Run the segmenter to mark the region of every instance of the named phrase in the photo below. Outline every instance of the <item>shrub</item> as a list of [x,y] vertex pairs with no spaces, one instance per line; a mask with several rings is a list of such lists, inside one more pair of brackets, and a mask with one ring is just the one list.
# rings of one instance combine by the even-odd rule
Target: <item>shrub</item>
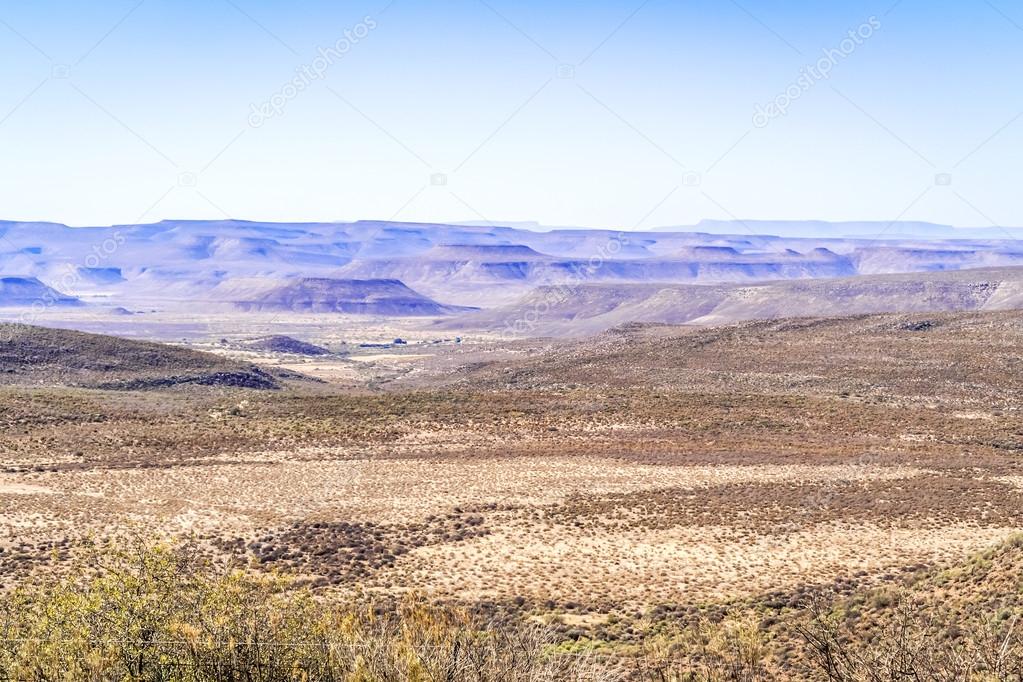
[[193,559],[191,547],[136,547],[129,551],[97,552],[80,574],[13,591],[0,599],[0,680],[32,680],[247,681],[313,680],[367,682],[385,680],[475,682],[603,679],[601,673],[583,657],[555,655],[548,632],[532,626],[488,623],[461,610],[435,607],[413,597],[393,602],[325,600],[277,576],[254,576],[235,571],[219,572]]
[[933,607],[921,607],[908,601],[896,602],[883,628],[873,638],[845,628],[826,604],[818,602],[811,605],[809,621],[800,627],[814,675],[833,682],[917,682],[923,680],[1017,682],[1023,678],[1023,639],[1014,619],[989,619],[982,614],[969,620],[949,623],[938,617]]

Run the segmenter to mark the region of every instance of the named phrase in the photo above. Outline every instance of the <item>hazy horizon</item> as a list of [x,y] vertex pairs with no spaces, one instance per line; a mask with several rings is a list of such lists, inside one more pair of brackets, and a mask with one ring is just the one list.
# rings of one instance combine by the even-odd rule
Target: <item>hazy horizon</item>
[[885,232],[897,233],[897,226],[909,226],[930,227],[944,230],[990,232],[1004,230],[1023,230],[1021,226],[1007,225],[988,226],[980,225],[957,225],[928,221],[906,220],[891,221],[796,219],[730,218],[723,219],[703,218],[692,224],[656,225],[629,228],[582,225],[552,225],[533,220],[500,220],[484,221],[468,219],[444,220],[395,220],[375,218],[316,220],[269,220],[247,217],[193,218],[170,217],[140,222],[98,224],[74,224],[52,220],[22,220],[0,217],[0,225],[11,224],[48,224],[62,226],[73,229],[105,229],[121,227],[145,227],[168,223],[209,223],[226,222],[281,225],[328,224],[347,225],[362,223],[383,223],[487,228],[495,227],[542,232],[561,230],[638,232],[685,232],[717,225],[734,224],[741,235],[744,225],[762,225],[769,224],[799,226],[817,225],[830,227],[871,225],[886,228]]

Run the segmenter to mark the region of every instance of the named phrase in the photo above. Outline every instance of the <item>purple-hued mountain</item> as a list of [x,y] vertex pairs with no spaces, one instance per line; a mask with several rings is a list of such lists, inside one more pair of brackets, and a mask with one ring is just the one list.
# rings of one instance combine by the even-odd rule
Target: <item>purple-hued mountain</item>
[[361,279],[298,278],[277,282],[263,280],[251,281],[248,287],[232,287],[231,297],[214,295],[213,300],[228,301],[236,310],[268,312],[324,313],[383,316],[440,316],[476,310],[475,308],[443,305],[410,289],[401,282],[393,279]]
[[0,277],[0,307],[58,307],[79,306],[83,303],[74,297],[65,295],[44,284],[34,277]]
[[197,304],[253,310],[283,308],[375,314],[448,315],[460,313],[464,307],[494,308],[513,304],[543,287],[736,284],[1023,266],[1023,245],[1015,240],[1023,231],[989,228],[972,230],[920,223],[706,222],[694,227],[637,232],[589,229],[536,230],[502,226],[401,223],[370,221],[347,223],[275,223],[227,220],[223,221],[164,221],[156,224],[74,228],[52,223],[0,222],[0,276],[55,290],[70,301],[167,309],[189,309]]

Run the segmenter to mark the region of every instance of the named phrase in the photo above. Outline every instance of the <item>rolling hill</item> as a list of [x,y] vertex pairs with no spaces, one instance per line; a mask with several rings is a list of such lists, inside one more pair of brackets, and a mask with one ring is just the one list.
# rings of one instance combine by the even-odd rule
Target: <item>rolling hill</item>
[[168,345],[130,340],[102,335],[24,325],[0,324],[0,384],[72,386],[120,390],[134,390],[164,388],[183,385],[224,386],[260,389],[275,389],[281,386],[275,377],[256,366],[224,359],[216,355]]
[[331,355],[331,351],[325,348],[284,335],[274,335],[243,342],[241,345],[243,349],[271,353],[307,356],[311,357]]
[[747,321],[710,327],[631,323],[590,338],[556,340],[504,359],[461,367],[458,382],[478,388],[542,390],[561,388],[680,390],[693,393],[735,394],[814,395],[868,400],[871,395],[886,394],[888,401],[906,399],[963,408],[968,405],[1012,404],[1023,395],[1017,380],[1020,362],[1016,348],[1023,338],[1023,310],[993,312],[885,314]]

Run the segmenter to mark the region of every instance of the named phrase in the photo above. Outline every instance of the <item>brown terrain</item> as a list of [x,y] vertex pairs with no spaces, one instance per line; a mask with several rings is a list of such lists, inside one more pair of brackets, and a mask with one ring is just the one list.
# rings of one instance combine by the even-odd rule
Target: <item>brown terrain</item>
[[122,534],[191,538],[216,562],[293,575],[323,593],[363,591],[391,595],[414,590],[437,600],[515,613],[555,625],[576,646],[627,647],[695,619],[751,616],[778,642],[776,666],[787,666],[788,615],[814,595],[827,593],[845,600],[845,623],[869,630],[891,617],[886,590],[911,590],[915,600],[965,611],[1015,609],[1020,549],[1011,539],[1023,522],[1023,421],[1020,414],[1023,312],[974,312],[789,319],[709,327],[628,324],[585,340],[486,342],[317,355],[308,367],[337,369],[304,377],[290,344],[214,353],[72,332],[13,326],[0,328],[0,579],[8,587],[60,568],[84,540]]

